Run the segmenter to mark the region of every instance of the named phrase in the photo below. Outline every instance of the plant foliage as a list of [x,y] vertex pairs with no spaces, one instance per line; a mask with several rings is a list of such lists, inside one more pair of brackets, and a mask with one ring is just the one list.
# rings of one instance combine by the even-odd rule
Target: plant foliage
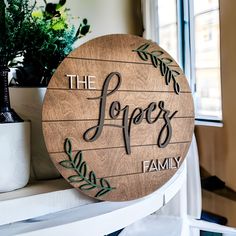
[[[45,1],[45,7],[41,8],[36,7],[36,2],[33,3],[29,0],[6,0],[6,28],[6,45],[0,45],[0,51],[4,50],[8,57],[10,62],[10,66],[18,66],[18,77],[17,82],[19,85],[30,86],[47,86],[50,78],[61,61],[72,51],[74,42],[88,33],[90,29],[90,25],[88,25],[87,19],[83,19],[77,31],[74,26],[70,26],[69,21],[69,9],[65,9],[66,0],[61,0],[57,3],[48,3]],[[19,65],[19,57],[23,58],[23,62]]]
[[66,153],[68,157],[68,160],[64,160],[58,163],[62,166],[67,169],[71,169],[75,171],[75,175],[69,176],[67,180],[71,183],[80,183],[79,188],[80,190],[85,191],[95,189],[97,189],[97,192],[94,197],[100,197],[105,194],[116,188],[110,186],[110,183],[104,178],[97,178],[95,172],[93,171],[88,171],[87,163],[83,160],[83,158],[82,151],[78,151],[74,157],[73,158],[72,151],[72,145],[70,139],[66,138],[64,145],[65,154]]
[[179,84],[176,80],[176,77],[181,74],[178,71],[174,70],[171,69],[171,64],[173,61],[173,60],[169,58],[163,57],[161,56],[165,53],[163,51],[157,50],[156,50],[149,52],[148,49],[150,45],[149,43],[144,43],[146,44],[143,44],[139,47],[136,49],[132,51],[137,52],[138,56],[144,61],[148,61],[150,59],[152,64],[155,68],[159,68],[162,76],[164,76],[166,85],[169,85],[170,82],[173,81],[173,87],[176,94],[179,94],[180,92],[180,88]]

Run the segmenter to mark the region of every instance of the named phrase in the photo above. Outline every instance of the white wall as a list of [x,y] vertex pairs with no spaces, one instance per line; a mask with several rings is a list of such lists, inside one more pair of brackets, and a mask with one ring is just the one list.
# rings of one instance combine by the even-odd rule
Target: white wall
[[[66,7],[70,9],[70,14],[74,17],[79,16],[81,21],[84,17],[88,19],[88,22],[91,26],[91,33],[86,36],[78,41],[77,46],[91,39],[101,35],[117,33],[140,34],[141,36],[142,25],[141,27],[140,4],[140,0],[67,0]],[[75,19],[71,22],[79,27],[79,19]],[[39,5],[44,5],[44,0],[38,0],[37,3]],[[57,3],[60,0],[46,0],[49,2]]]

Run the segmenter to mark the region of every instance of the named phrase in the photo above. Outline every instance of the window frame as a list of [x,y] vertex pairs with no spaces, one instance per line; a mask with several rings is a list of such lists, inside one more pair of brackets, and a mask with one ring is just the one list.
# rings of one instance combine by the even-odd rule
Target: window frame
[[[195,30],[194,21],[194,0],[176,0],[177,12],[177,36],[178,54],[179,64],[189,81],[189,83],[193,96],[195,104],[197,95],[196,87],[195,64],[195,55],[196,55],[195,51],[194,34]],[[201,125],[221,127],[223,126],[222,93],[222,86],[221,87],[221,119],[217,119],[209,116],[195,117],[195,125]],[[151,15],[155,15],[155,19],[152,19],[155,24],[154,30],[155,30],[154,36],[154,40],[158,42],[158,27],[159,29],[158,20],[158,14],[153,14],[153,11],[156,11],[158,7],[158,1],[154,0],[150,10],[152,10]],[[213,10],[208,10],[205,12],[199,14],[204,14]],[[220,83],[222,84],[222,77],[220,73]],[[220,61],[220,72],[221,70],[221,59]],[[221,50],[221,47],[218,48]]]

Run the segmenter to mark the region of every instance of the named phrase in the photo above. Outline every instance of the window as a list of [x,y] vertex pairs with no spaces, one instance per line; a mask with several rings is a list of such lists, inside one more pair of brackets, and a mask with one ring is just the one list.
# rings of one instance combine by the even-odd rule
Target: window
[[219,20],[219,0],[154,0],[157,17],[155,29],[156,35],[156,39],[160,46],[170,53],[173,56],[183,69],[188,78],[190,78],[190,83],[194,98],[196,119],[201,120],[218,121],[222,121],[221,94],[220,59],[220,43]]

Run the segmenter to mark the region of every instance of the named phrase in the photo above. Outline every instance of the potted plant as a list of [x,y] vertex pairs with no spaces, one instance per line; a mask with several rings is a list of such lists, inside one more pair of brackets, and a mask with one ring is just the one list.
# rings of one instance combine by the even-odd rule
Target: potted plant
[[80,23],[78,29],[70,24],[70,9],[66,8],[66,0],[60,0],[56,3],[52,3],[44,0],[44,6],[38,6],[36,3],[29,0],[6,0],[7,4],[6,14],[7,22],[7,26],[9,31],[8,42],[9,47],[16,48],[18,42],[21,42],[20,49],[15,57],[11,57],[8,65],[16,69],[10,84],[10,93],[11,99],[14,104],[14,108],[20,111],[23,116],[29,117],[32,123],[32,162],[34,177],[37,179],[48,179],[60,176],[49,159],[44,142],[43,137],[41,123],[41,114],[42,104],[46,89],[52,75],[62,60],[72,51],[74,43],[80,38],[86,35],[90,29],[87,19],[83,19]]
[[8,31],[6,25],[7,22],[5,12],[5,4],[3,0],[0,0],[0,70],[0,145],[1,153],[0,157],[2,165],[0,167],[0,192],[4,192],[13,190],[22,187],[26,185],[28,181],[30,172],[30,126],[29,122],[24,122],[22,118],[11,108],[9,95],[8,80],[8,74],[9,70],[8,66],[8,62],[10,58],[16,56],[17,50],[18,45],[16,43],[16,48],[10,48],[7,43],[8,35]]

